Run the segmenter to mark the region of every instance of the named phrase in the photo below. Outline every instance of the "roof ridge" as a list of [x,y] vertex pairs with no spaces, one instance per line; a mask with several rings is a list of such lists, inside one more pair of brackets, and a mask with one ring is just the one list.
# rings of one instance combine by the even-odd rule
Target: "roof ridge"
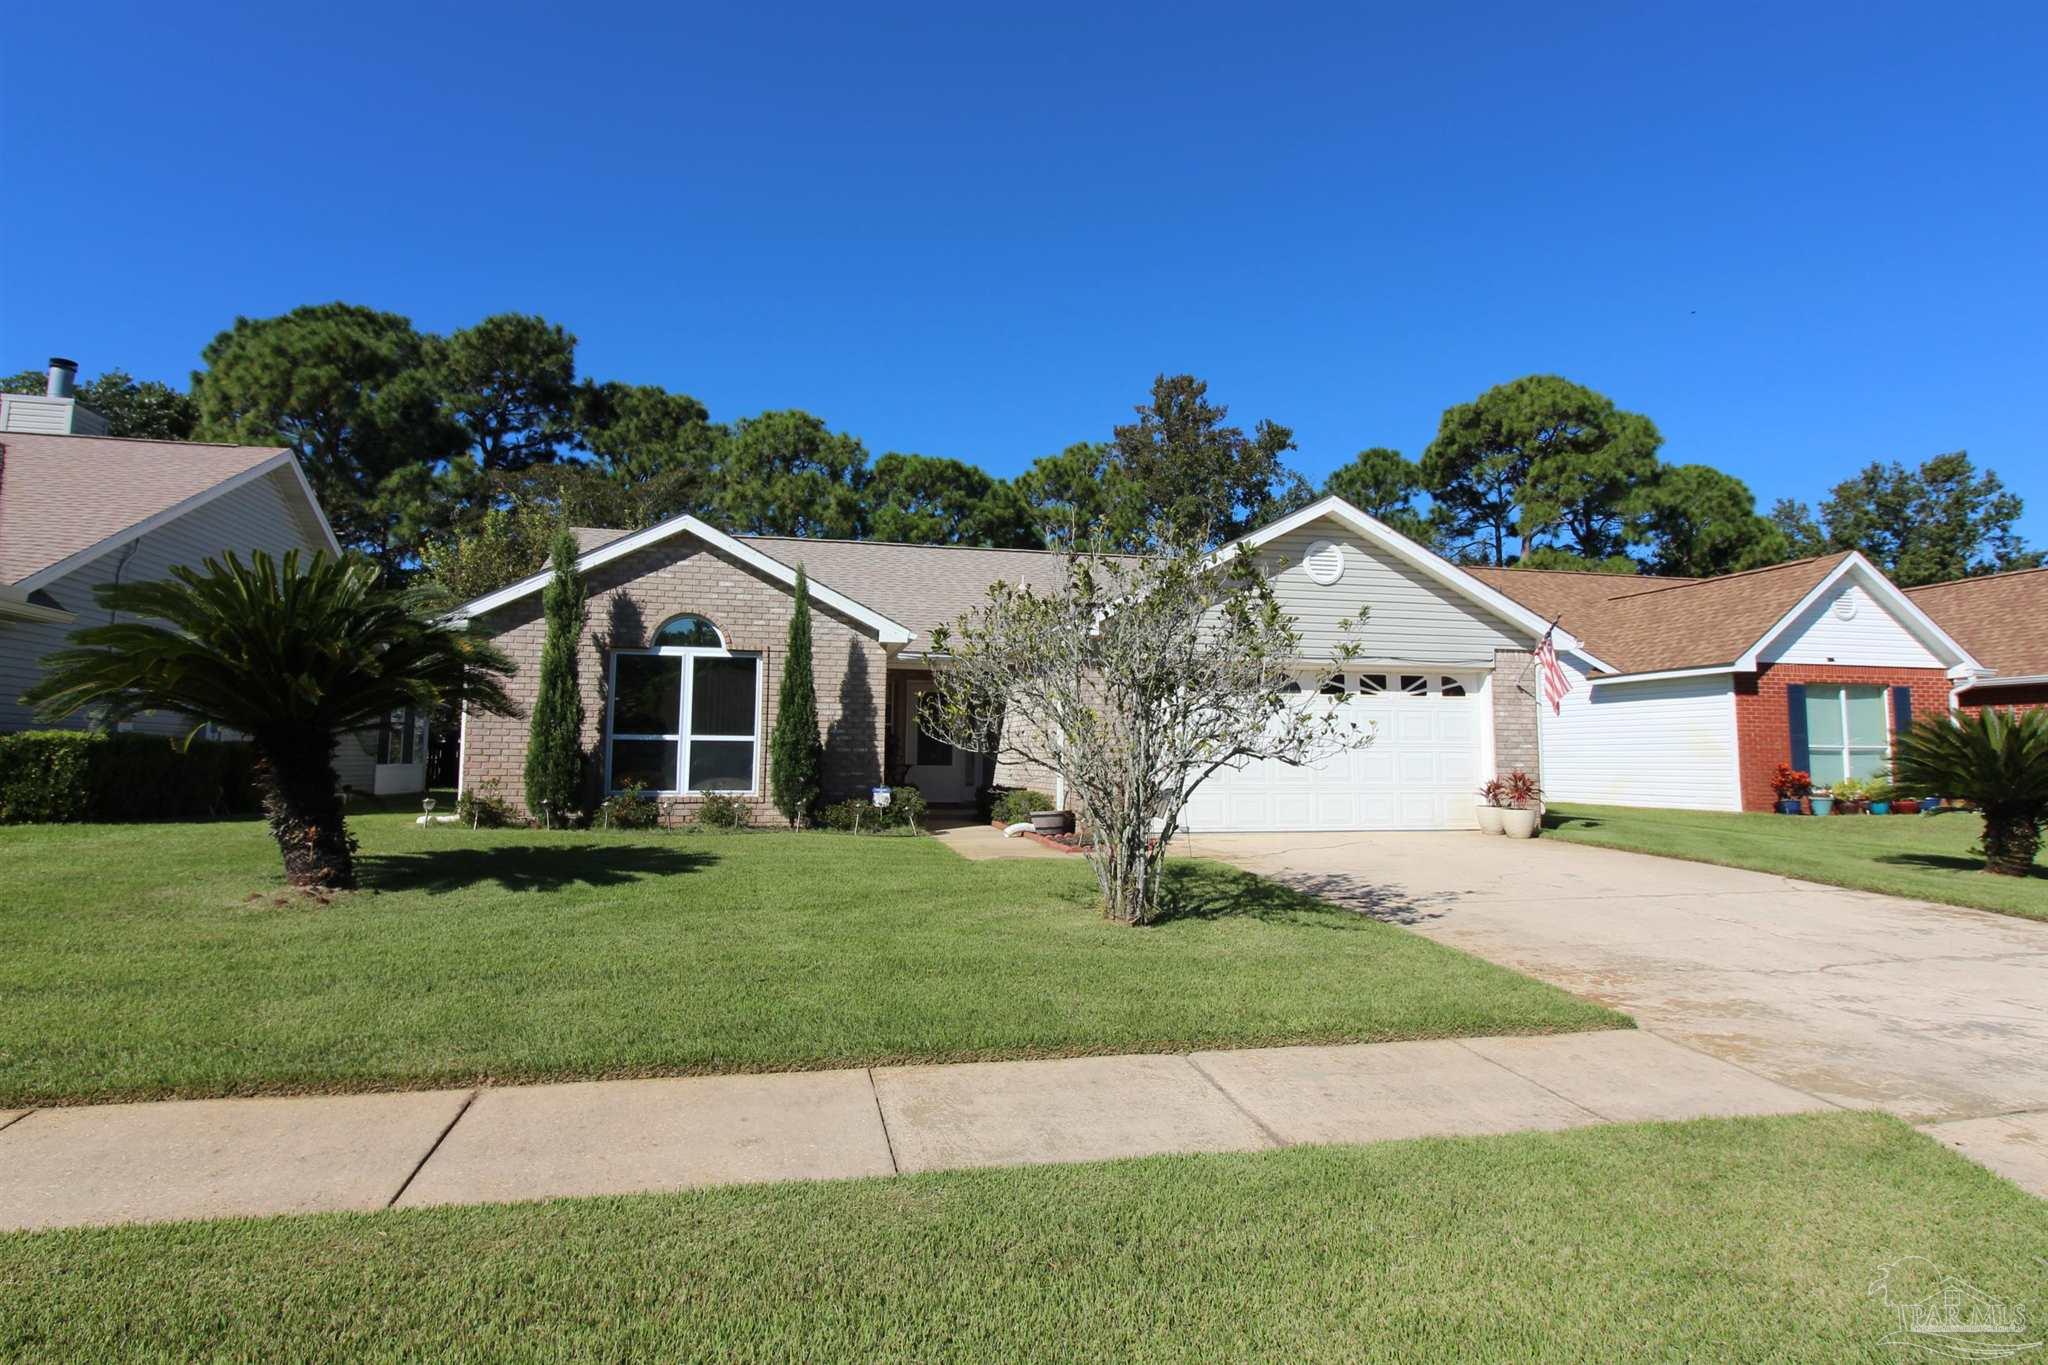
[[2048,574],[2048,564],[2029,568],[2006,570],[1987,574],[1973,575],[1905,588],[1901,590],[1909,595],[1919,592],[1949,588],[1998,579],[2018,577],[2030,574]]
[[1620,600],[1692,588],[1714,586],[1740,579],[1822,562],[1831,558],[1841,559],[1855,551],[1842,551],[1829,555],[1810,556],[1708,578],[1671,583],[1637,593],[1623,593],[1607,600]]
[[277,444],[265,445],[185,439],[119,436],[78,432],[43,432],[9,431],[5,436],[14,438],[29,437],[44,439],[57,439],[144,444],[156,446],[200,446],[217,449],[264,451],[272,453],[294,453],[291,447]]
[[1661,582],[1699,582],[1708,580],[1685,576],[1632,573],[1612,573],[1598,570],[1578,569],[1555,569],[1515,565],[1511,566],[1477,565],[1469,568],[1494,572],[1581,576],[1625,582],[1630,580]]
[[1058,556],[1065,556],[1068,551],[1045,548],[1005,547],[925,542],[909,542],[843,537],[817,537],[759,533],[734,533],[741,540],[845,545],[930,550],[965,551]]

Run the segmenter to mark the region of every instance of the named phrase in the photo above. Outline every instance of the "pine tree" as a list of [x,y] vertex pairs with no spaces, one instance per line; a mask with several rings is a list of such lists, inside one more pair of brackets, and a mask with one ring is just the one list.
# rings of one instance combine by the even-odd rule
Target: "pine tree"
[[577,802],[581,764],[580,745],[584,714],[578,679],[577,656],[586,612],[584,587],[576,568],[577,548],[573,537],[564,530],[556,536],[551,550],[552,578],[542,593],[545,628],[524,775],[528,811],[548,821],[565,815]]
[[794,591],[794,603],[780,689],[778,714],[771,740],[771,777],[775,805],[793,827],[801,828],[811,823],[821,798],[823,750],[818,722],[812,654],[811,625],[807,576],[799,564]]

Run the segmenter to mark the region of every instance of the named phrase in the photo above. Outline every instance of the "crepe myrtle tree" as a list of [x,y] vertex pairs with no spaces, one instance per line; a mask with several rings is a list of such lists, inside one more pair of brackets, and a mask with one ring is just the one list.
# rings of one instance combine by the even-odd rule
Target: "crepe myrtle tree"
[[1357,619],[1342,622],[1340,643],[1320,666],[1305,659],[1301,637],[1248,551],[1213,555],[1189,547],[1140,558],[1070,555],[1064,586],[1048,593],[998,583],[982,605],[934,635],[934,695],[919,721],[933,736],[959,747],[1057,771],[1091,839],[1088,849],[1107,917],[1135,925],[1153,922],[1162,912],[1160,864],[1190,796],[1221,769],[1259,760],[1304,766],[1369,742],[1372,736],[1349,717],[1341,695],[1321,697],[1323,686],[1358,653]]
[[151,708],[181,714],[198,729],[208,722],[244,733],[254,748],[271,833],[279,845],[288,881],[297,888],[342,890],[355,887],[354,843],[345,828],[333,753],[342,736],[376,725],[397,708],[463,704],[497,716],[518,714],[501,683],[513,666],[490,642],[437,620],[420,593],[381,587],[379,567],[364,557],[315,554],[306,560],[294,549],[279,559],[257,550],[246,563],[232,552],[197,569],[175,565],[164,580],[97,586],[93,594],[114,621],[72,633],[73,646],[46,656],[44,677],[24,698],[47,723],[58,723],[80,711],[98,712],[107,723]]

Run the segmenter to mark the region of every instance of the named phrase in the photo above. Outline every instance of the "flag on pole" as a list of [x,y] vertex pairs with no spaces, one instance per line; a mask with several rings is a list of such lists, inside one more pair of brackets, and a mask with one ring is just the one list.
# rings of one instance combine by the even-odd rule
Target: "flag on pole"
[[1561,701],[1572,689],[1570,678],[1559,662],[1553,642],[1554,621],[1534,652],[1534,659],[1541,672],[1543,697],[1551,705],[1554,714],[1561,714]]

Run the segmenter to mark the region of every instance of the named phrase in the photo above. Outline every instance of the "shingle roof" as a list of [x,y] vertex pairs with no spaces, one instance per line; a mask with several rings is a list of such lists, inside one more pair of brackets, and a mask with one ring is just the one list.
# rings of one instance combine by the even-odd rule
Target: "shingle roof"
[[1908,597],[1981,663],[2001,674],[2024,677],[2048,674],[2048,568],[1984,576],[1908,589]]
[[1733,663],[1847,557],[1837,554],[1707,579],[1670,579],[1533,570],[1479,568],[1470,571],[1484,582],[1546,616],[1554,616],[1597,657],[1621,672],[1636,673]]
[[0,434],[0,583],[13,584],[283,454],[282,449],[70,435],[10,433]]

